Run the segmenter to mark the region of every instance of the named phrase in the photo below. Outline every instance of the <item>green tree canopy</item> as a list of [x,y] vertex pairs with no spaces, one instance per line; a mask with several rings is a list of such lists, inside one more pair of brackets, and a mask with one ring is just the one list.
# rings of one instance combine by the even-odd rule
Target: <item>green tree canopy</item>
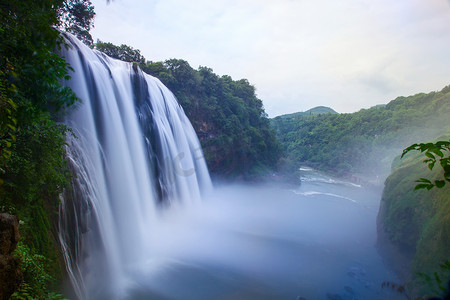
[[80,40],[89,46],[93,45],[93,41],[92,37],[89,32],[92,28],[95,15],[94,8],[90,0],[65,0],[63,4],[59,10],[61,26],[64,30],[73,34]]
[[242,176],[246,178],[250,178],[264,174],[275,168],[277,162],[280,156],[280,148],[274,132],[270,125],[261,100],[257,98],[255,88],[246,79],[234,80],[228,75],[218,76],[211,68],[200,67],[196,70],[191,67],[187,61],[180,59],[170,59],[163,62],[146,61],[139,51],[125,45],[118,46],[98,41],[94,47],[111,57],[138,64],[143,71],[158,78],[174,93],[192,124],[202,144],[206,160],[210,170],[213,174],[224,177],[233,177]]
[[358,175],[375,177],[376,175],[387,176],[390,172],[390,165],[394,158],[406,147],[419,140],[430,139],[445,133],[449,129],[448,117],[450,113],[450,88],[446,87],[439,92],[423,93],[407,97],[399,97],[385,105],[381,105],[349,114],[322,114],[314,115],[294,114],[272,118],[271,123],[274,128],[287,156],[291,159],[324,171],[346,176]]

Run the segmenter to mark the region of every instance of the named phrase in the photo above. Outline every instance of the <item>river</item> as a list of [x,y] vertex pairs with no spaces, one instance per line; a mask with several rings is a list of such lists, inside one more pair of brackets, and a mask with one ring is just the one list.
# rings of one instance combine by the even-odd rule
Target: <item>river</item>
[[160,216],[154,229],[150,234],[153,251],[151,260],[131,271],[133,284],[128,299],[197,299],[336,299],[396,299],[400,296],[380,286],[383,281],[396,282],[396,276],[386,268],[376,250],[376,217],[379,205],[381,190],[365,188],[351,183],[331,178],[303,167],[302,184],[295,188],[269,185],[224,185],[216,188],[213,196],[207,197],[202,204],[187,207],[183,206],[169,209]]

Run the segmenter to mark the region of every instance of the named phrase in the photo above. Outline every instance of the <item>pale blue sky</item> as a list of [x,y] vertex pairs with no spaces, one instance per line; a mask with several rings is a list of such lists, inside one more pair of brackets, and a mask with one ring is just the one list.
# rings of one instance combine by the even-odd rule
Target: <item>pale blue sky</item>
[[330,106],[339,112],[352,112],[378,104],[386,103],[398,96],[406,96],[420,92],[436,91],[450,84],[450,5],[448,0],[279,0],[113,0],[108,6],[105,0],[93,0],[97,15],[92,33],[95,39],[120,44],[125,43],[137,49],[149,60],[160,61],[172,58],[186,59],[194,69],[204,65],[211,68],[219,75],[230,75],[235,79],[247,78],[254,86],[270,117],[308,109],[320,105]]

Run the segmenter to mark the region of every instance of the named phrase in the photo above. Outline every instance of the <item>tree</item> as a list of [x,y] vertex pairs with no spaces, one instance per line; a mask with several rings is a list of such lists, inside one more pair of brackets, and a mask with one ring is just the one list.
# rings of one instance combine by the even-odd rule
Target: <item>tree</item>
[[197,71],[191,67],[187,61],[180,59],[170,59],[163,62],[156,62],[146,61],[139,51],[126,45],[116,46],[112,44],[98,41],[95,48],[114,58],[138,64],[143,71],[160,79],[174,94],[190,120],[201,142],[207,163],[211,172],[224,177],[242,176],[252,178],[266,174],[270,169],[274,169],[280,156],[280,147],[263,107],[262,101],[256,97],[256,90],[246,79],[234,80],[229,76],[224,75],[220,77],[207,67],[199,67]]
[[129,46],[124,44],[117,46],[113,44],[108,42],[103,42],[97,39],[97,43],[94,45],[95,49],[96,49],[104,53],[109,56],[123,61],[136,63],[141,64],[145,63],[145,58],[141,55],[140,50],[135,49]]
[[89,46],[93,46],[93,41],[92,37],[89,32],[92,27],[95,15],[94,8],[90,0],[65,0],[59,11],[61,23],[61,27],[67,31],[73,34],[80,40]]
[[399,97],[385,105],[377,106],[349,114],[312,114],[298,113],[281,116],[272,119],[272,123],[282,144],[286,154],[291,160],[306,164],[323,171],[350,176],[355,175],[370,176],[375,180],[377,176],[384,176],[390,173],[390,162],[408,146],[414,143],[420,138],[432,138],[445,133],[448,126],[448,117],[450,113],[450,87],[445,87],[441,91],[415,95],[407,97]]

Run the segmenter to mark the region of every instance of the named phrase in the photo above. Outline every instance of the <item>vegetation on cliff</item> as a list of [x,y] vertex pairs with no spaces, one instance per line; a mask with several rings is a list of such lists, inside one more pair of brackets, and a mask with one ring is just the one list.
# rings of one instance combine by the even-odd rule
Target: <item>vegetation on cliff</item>
[[374,177],[378,175],[385,176],[389,174],[390,163],[403,149],[412,144],[445,133],[449,128],[448,117],[450,113],[450,85],[440,91],[406,97],[399,97],[385,105],[376,106],[369,109],[363,109],[355,113],[345,114],[323,114],[307,116],[299,115],[289,118],[282,116],[277,117],[272,120],[272,124],[287,156],[292,160],[313,166],[317,169],[344,176],[352,174]]
[[[0,3],[0,16],[3,24],[0,30],[0,193],[0,211],[16,214],[20,221],[20,243],[15,253],[20,257],[24,280],[18,292],[13,295],[13,299],[48,298],[60,297],[50,291],[57,289],[58,279],[61,275],[55,236],[55,227],[53,223],[56,219],[60,193],[71,181],[64,159],[65,151],[65,136],[69,129],[55,121],[77,101],[75,94],[69,89],[60,84],[61,80],[67,78],[69,65],[54,51],[65,45],[57,28],[64,28],[80,22],[84,9],[90,9],[90,1],[80,0],[45,0],[41,1],[23,0],[5,0]],[[81,24],[77,29],[81,30],[85,24]]]
[[[399,252],[412,257],[410,272],[412,281],[411,286],[415,288],[415,293],[419,295],[436,295],[436,290],[439,283],[435,278],[434,272],[437,272],[443,286],[449,279],[449,270],[443,270],[447,272],[440,275],[441,267],[450,257],[450,186],[446,185],[441,188],[414,190],[418,177],[425,177],[433,181],[442,177],[444,171],[440,168],[435,168],[431,171],[423,161],[423,156],[418,153],[411,152],[402,159],[397,157],[393,165],[393,172],[386,180],[382,198],[380,212],[378,221],[381,225],[387,238],[387,242],[393,245]],[[445,136],[440,136],[440,140],[450,138],[450,132]],[[427,280],[427,276],[433,278]]]
[[275,168],[280,156],[280,147],[273,130],[270,125],[261,100],[257,98],[255,88],[246,79],[234,80],[229,76],[217,76],[212,69],[205,67],[200,67],[196,70],[191,67],[188,62],[180,59],[170,59],[163,62],[156,62],[148,61],[141,55],[140,51],[126,45],[117,46],[112,44],[98,41],[95,45],[97,49],[114,58],[136,63],[145,72],[158,78],[174,93],[192,124],[200,140],[209,169],[215,175],[227,178],[243,177],[248,179],[264,175]]

